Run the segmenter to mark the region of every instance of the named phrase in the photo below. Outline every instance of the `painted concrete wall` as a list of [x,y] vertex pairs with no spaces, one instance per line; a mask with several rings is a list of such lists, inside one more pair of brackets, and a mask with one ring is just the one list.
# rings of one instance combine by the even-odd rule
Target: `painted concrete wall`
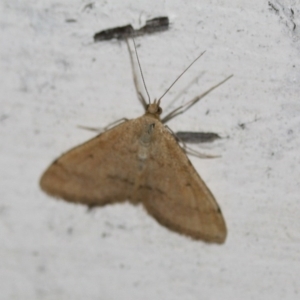
[[[0,299],[180,299],[299,299],[300,251],[300,153],[300,61],[299,50],[300,6],[298,1],[163,1],[69,1],[20,1],[2,0],[0,30],[1,34],[0,127]],[[93,132],[78,129],[77,125],[102,127],[122,117],[135,118],[142,114],[143,110],[135,95],[127,49],[125,43],[114,41],[94,44],[92,37],[99,30],[131,23],[135,27],[142,26],[146,19],[167,15],[172,23],[169,31],[136,39],[148,89],[152,98],[159,97],[182,70],[201,52],[206,50],[206,55],[190,69],[163,100],[162,107],[173,107],[184,103],[230,74],[235,76],[187,112],[168,123],[172,130],[212,131],[226,137],[219,142],[195,147],[197,151],[222,157],[213,159],[190,159],[215,196],[223,211],[228,227],[228,238],[224,245],[210,245],[181,236],[162,227],[139,206],[124,204],[109,206],[88,212],[85,207],[55,200],[42,192],[38,185],[39,177],[51,161],[70,148],[95,136]],[[199,76],[198,80],[176,100],[172,101],[190,82]]]

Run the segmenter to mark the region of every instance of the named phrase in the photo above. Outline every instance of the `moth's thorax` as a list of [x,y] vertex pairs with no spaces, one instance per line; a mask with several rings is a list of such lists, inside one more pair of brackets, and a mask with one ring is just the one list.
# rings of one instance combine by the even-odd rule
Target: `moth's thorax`
[[151,115],[146,114],[146,115],[143,116],[141,120],[141,129],[139,139],[140,144],[143,146],[148,147],[152,141],[153,135],[156,129],[156,124],[161,121],[159,121]]
[[154,102],[149,104],[147,107],[146,114],[147,115],[152,116],[158,119],[160,119],[160,116],[162,112],[162,110],[160,106],[160,100],[154,100]]
[[[155,141],[160,121],[159,118],[152,114],[148,113],[145,114],[145,115],[140,118],[140,128],[138,140],[138,158],[141,162],[147,160],[151,146]],[[141,167],[142,170],[142,164],[140,167]]]

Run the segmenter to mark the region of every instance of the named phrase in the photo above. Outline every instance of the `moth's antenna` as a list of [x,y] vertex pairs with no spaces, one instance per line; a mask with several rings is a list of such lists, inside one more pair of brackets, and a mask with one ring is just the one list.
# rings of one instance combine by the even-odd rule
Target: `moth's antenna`
[[174,85],[183,75],[202,55],[207,51],[203,51],[188,67],[182,72],[170,86],[159,99],[158,101],[160,101],[167,93]]
[[144,87],[146,91],[148,98],[148,104],[150,104],[150,96],[146,86],[142,70],[138,55],[136,44],[134,38],[132,37],[133,42],[134,44],[135,52],[138,63],[139,68],[141,75]]

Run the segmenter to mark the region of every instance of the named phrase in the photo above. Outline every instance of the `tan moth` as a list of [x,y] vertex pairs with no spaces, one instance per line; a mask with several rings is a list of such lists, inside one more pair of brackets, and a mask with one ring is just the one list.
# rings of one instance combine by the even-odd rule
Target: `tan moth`
[[[146,210],[161,224],[176,232],[187,235],[193,238],[215,243],[224,243],[227,233],[225,222],[220,209],[214,197],[190,162],[184,150],[179,144],[177,138],[164,124],[171,119],[185,111],[202,98],[230,78],[230,76],[194,99],[161,118],[162,110],[160,106],[161,98],[147,103],[138,90],[136,76],[133,77],[139,98],[145,109],[145,114],[138,118],[126,121],[100,134],[94,138],[70,150],[54,161],[44,173],[41,178],[40,183],[41,188],[50,195],[72,202],[84,204],[88,206],[101,206],[114,203],[128,201],[134,204],[142,203]],[[167,92],[185,71],[184,71],[169,88]],[[200,57],[202,53],[186,70]]]

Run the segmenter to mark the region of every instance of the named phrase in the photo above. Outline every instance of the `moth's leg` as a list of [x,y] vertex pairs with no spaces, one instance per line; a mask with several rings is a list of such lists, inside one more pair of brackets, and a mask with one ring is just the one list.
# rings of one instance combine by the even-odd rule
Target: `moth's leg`
[[182,147],[182,148],[186,154],[192,155],[199,158],[206,158],[204,159],[211,158],[218,158],[222,156],[218,155],[210,155],[203,153],[197,151],[188,147],[185,144],[185,147]]
[[185,104],[180,106],[172,111],[163,118],[161,119],[162,123],[165,123],[172,119],[178,115],[183,113],[191,107],[208,94],[215,89],[224,83],[232,77],[234,75],[231,75],[229,76],[217,84],[213,86],[209,89],[200,95],[197,96],[193,99]]
[[185,142],[180,139],[166,124],[165,126],[174,137],[180,146],[186,154],[189,154],[195,156],[199,158],[217,158],[221,156],[210,155],[199,152],[193,149],[188,147]]
[[174,103],[178,101],[178,99],[182,98],[182,97],[185,93],[187,91],[203,76],[205,72],[201,72],[201,74],[200,74],[191,81],[177,94],[175,98],[173,98],[171,102],[164,107],[164,111],[168,111]]
[[148,105],[141,91],[141,89],[139,83],[138,78],[134,64],[134,60],[132,52],[130,48],[129,42],[127,38],[126,40],[127,46],[130,56],[131,65],[133,78],[134,82],[135,89],[139,100],[143,106],[146,112]]
[[126,118],[122,118],[109,124],[105,127],[101,128],[90,127],[78,125],[77,127],[83,129],[91,131],[96,131],[94,132],[102,133],[115,127],[125,122],[129,121],[130,120]]
[[167,125],[165,125],[165,127],[173,136],[183,149],[184,147],[185,149],[186,145],[184,141],[176,135],[176,133]]

